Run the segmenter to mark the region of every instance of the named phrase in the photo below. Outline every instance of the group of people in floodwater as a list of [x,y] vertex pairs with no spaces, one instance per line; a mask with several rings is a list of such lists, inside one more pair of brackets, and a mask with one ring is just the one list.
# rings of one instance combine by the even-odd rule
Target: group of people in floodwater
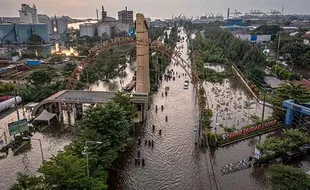
[[[145,167],[145,160],[144,158],[141,158],[141,151],[140,149],[141,145],[141,139],[142,138],[138,137],[138,142],[137,157],[135,159],[135,165],[140,165],[140,162],[143,167],[144,165]],[[144,144],[146,148],[147,146],[152,148],[153,150],[154,146],[154,140],[149,140],[145,139]],[[154,134],[155,132],[155,127],[156,129],[155,125],[152,125],[152,130]],[[159,129],[159,134],[161,137],[162,133],[162,129]],[[163,112],[164,107],[165,106],[161,105],[162,110]],[[166,122],[168,121],[168,117],[166,115]],[[156,106],[156,111],[157,109],[157,104]],[[141,161],[140,161],[140,157],[141,159]],[[157,111],[156,112],[157,114]]]
[[[137,156],[134,160],[135,160],[135,164],[136,166],[139,165],[145,166],[145,159],[142,157],[141,159],[141,139],[142,138],[138,137],[138,141]],[[171,70],[167,70],[167,74],[164,74],[164,78],[167,82],[171,80],[171,77],[174,81],[175,79],[174,75],[180,76],[179,77],[180,79],[181,75],[178,75],[178,72],[174,72],[172,68]],[[149,140],[145,139],[144,141],[144,145],[145,147],[149,146],[148,147],[153,149],[154,147],[154,140]],[[165,88],[165,92],[162,92],[162,97],[164,97],[164,93],[166,98],[168,96],[169,86],[166,86]],[[152,125],[152,132],[155,133],[155,125]],[[162,134],[162,129],[161,130],[160,128],[158,132],[160,137]],[[164,105],[160,105],[162,106],[160,107],[162,112],[164,111]],[[156,104],[155,109],[156,114],[158,111],[158,107]],[[168,117],[167,114],[165,117],[165,121],[168,122]],[[182,76],[187,76],[186,73],[182,73]]]
[[[164,80],[167,82],[171,80],[171,78],[174,82],[175,78],[176,77],[180,78],[181,76],[178,72],[174,72],[172,68],[171,70],[167,70],[167,74],[164,74]],[[182,73],[182,76],[187,76],[187,75],[186,73]]]

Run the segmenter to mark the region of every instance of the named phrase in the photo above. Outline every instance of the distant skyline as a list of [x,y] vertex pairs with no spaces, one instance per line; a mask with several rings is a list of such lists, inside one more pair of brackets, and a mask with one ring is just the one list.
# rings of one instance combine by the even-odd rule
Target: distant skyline
[[284,14],[291,14],[297,13],[304,14],[310,14],[310,0],[256,0],[249,3],[250,0],[133,0],[129,1],[121,0],[91,0],[87,1],[83,0],[21,0],[23,1],[15,0],[0,0],[0,17],[6,16],[13,17],[18,17],[19,15],[18,11],[21,7],[22,2],[30,5],[35,4],[38,10],[38,14],[45,14],[52,17],[55,13],[58,17],[64,15],[74,18],[96,18],[96,8],[101,12],[101,6],[104,6],[106,11],[108,12],[108,16],[117,17],[117,12],[124,9],[126,5],[129,11],[133,9],[134,13],[141,12],[147,17],[156,18],[170,18],[174,15],[177,16],[182,14],[188,17],[194,16],[201,16],[211,12],[215,14],[220,13],[226,18],[227,7],[232,10],[236,9],[243,13],[249,12],[251,10],[259,10],[263,12],[270,12],[271,9],[276,9],[281,11],[282,5],[284,5]]

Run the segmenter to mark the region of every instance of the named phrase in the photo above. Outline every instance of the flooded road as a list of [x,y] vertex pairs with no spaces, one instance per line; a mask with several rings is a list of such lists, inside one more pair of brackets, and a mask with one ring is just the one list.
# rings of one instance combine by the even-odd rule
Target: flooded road
[[[13,156],[12,152],[10,150],[8,157],[0,160],[0,171],[1,175],[0,180],[0,189],[3,190],[9,189],[11,185],[13,185],[15,181],[17,172],[23,172],[29,174],[35,174],[37,169],[39,168],[42,162],[41,153],[39,143],[37,140],[31,140],[31,149],[17,156]],[[63,149],[65,145],[69,144],[72,138],[70,135],[63,135],[58,137],[52,136],[45,134],[39,133],[35,133],[32,138],[35,139],[41,139],[44,158],[46,160],[59,151]],[[14,121],[17,121],[17,115],[15,109],[11,108],[11,109],[1,113],[0,118],[0,136],[2,140],[5,140],[3,134],[4,130],[8,134],[7,124]],[[22,108],[19,112],[22,120],[24,118]],[[9,141],[13,138],[8,135],[7,136]],[[27,111],[25,115],[27,118]]]
[[[192,190],[199,189],[209,189],[210,185],[208,180],[207,161],[206,152],[201,152],[195,145],[194,127],[198,125],[198,108],[195,97],[195,91],[191,83],[188,89],[183,89],[184,81],[189,79],[187,76],[181,76],[184,71],[180,66],[174,66],[173,62],[167,69],[173,69],[174,72],[180,74],[180,78],[176,77],[175,81],[162,82],[158,92],[152,95],[152,99],[153,103],[147,115],[147,120],[141,134],[142,146],[137,146],[133,149],[129,159],[127,160],[126,167],[119,175],[120,180],[116,187],[111,187],[111,189],[165,189],[188,189]],[[145,158],[145,166],[136,166],[134,160],[138,155],[138,147],[140,150],[141,158]],[[181,37],[185,37],[185,42],[181,42],[176,45],[179,47],[183,45],[183,55],[187,55],[186,33],[182,32]],[[170,88],[167,97],[161,97],[166,85]],[[154,148],[145,144],[145,140],[154,141]],[[155,132],[152,131],[152,125],[155,125]],[[159,130],[162,130],[162,135],[159,135]],[[156,105],[159,111],[156,114]],[[164,110],[160,111],[163,104]],[[168,121],[164,120],[167,115]]]
[[[195,146],[194,127],[198,125],[198,107],[196,103],[194,90],[191,84],[188,90],[183,89],[184,82],[187,78],[182,76],[183,71],[181,67],[174,66],[173,63],[167,69],[172,69],[176,72],[181,73],[181,78],[176,77],[176,81],[163,82],[160,87],[157,93],[152,95],[152,105],[147,115],[147,120],[145,125],[139,135],[141,139],[141,146],[136,145],[131,151],[123,170],[118,172],[118,180],[115,185],[110,185],[110,189],[194,189],[216,189],[213,181],[208,179],[211,172],[207,151],[201,150]],[[256,122],[261,119],[262,111],[262,105],[258,103],[250,96],[242,82],[236,76],[225,80],[220,84],[216,84],[205,82],[205,86],[210,107],[213,111],[212,126],[219,122],[220,128],[216,131],[224,133],[224,127],[234,127],[238,129],[242,127]],[[266,180],[261,169],[250,168],[230,174],[222,176],[220,169],[226,164],[237,162],[244,159],[248,159],[253,152],[255,144],[258,140],[258,136],[256,138],[243,141],[224,148],[219,148],[212,152],[212,158],[214,165],[215,174],[221,189],[242,189],[246,190],[251,189],[255,190],[266,189]],[[186,37],[184,41],[176,46],[184,46],[182,57],[188,59]],[[136,166],[135,161],[138,157],[139,151],[141,158],[145,159],[145,166]],[[272,115],[272,109],[265,107],[265,119]],[[154,148],[144,144],[145,140],[154,140]],[[214,65],[213,69],[218,72],[222,72],[226,68]],[[167,97],[162,97],[165,86],[169,86],[169,92]],[[155,125],[155,132],[152,131],[152,125]],[[157,134],[159,130],[162,130],[162,135]],[[164,107],[164,111],[160,110],[162,104]],[[168,122],[164,121],[166,116],[168,117]],[[159,111],[156,114],[156,105]],[[263,134],[262,139],[267,136]],[[183,32],[180,37],[184,36]]]

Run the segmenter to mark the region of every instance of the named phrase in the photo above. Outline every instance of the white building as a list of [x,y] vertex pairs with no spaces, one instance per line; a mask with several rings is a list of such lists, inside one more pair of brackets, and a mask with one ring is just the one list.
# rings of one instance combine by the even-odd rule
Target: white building
[[109,37],[110,39],[112,34],[111,30],[111,26],[108,24],[101,23],[99,24],[98,24],[97,28],[98,32],[98,36],[102,36],[105,32]]
[[96,27],[95,24],[89,23],[83,23],[85,24],[80,24],[79,26],[80,34],[81,38],[83,36],[88,36],[93,37],[95,34]]
[[38,23],[38,19],[37,10],[35,5],[32,6],[34,7],[30,7],[30,6],[26,4],[22,4],[21,10],[19,10],[19,14],[20,16],[21,22],[26,23]]

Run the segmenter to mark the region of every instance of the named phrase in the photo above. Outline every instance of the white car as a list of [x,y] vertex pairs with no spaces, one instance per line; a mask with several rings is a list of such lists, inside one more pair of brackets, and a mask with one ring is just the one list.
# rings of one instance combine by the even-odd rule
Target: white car
[[187,79],[184,83],[184,89],[188,89],[189,87],[189,81]]

